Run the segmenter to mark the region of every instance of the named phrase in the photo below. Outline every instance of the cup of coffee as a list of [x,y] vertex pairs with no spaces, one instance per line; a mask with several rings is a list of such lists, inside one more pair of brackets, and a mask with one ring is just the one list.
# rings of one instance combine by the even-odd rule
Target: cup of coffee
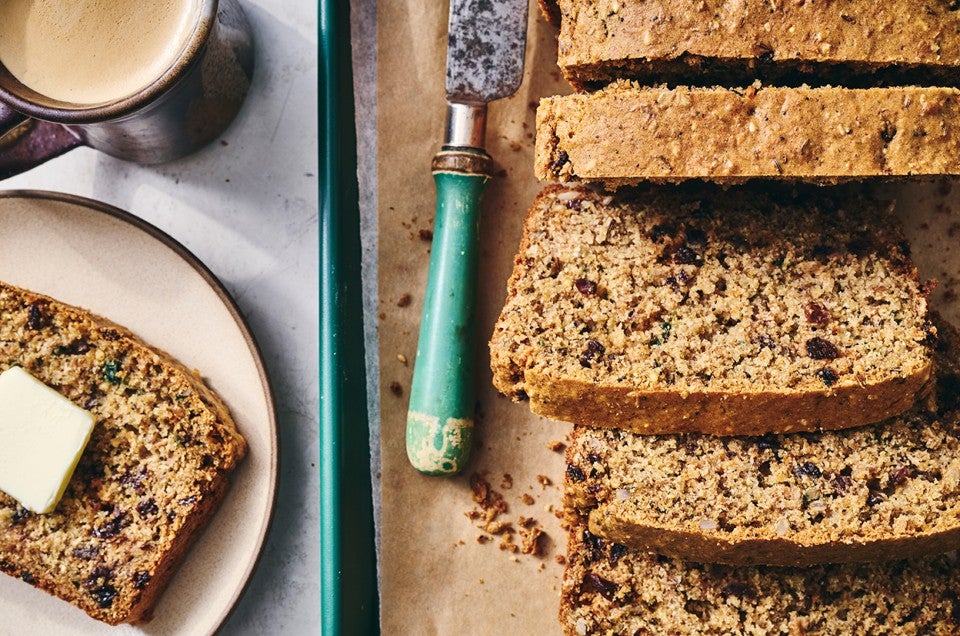
[[250,26],[236,0],[0,0],[0,179],[16,174],[83,144],[119,158],[145,164],[160,163],[188,155],[218,137],[238,113],[252,78],[254,59]]

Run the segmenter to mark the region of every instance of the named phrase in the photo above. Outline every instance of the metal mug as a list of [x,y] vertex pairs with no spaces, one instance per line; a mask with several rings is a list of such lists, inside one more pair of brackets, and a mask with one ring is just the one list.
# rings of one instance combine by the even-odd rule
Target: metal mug
[[227,127],[239,111],[252,79],[254,60],[252,37],[248,21],[236,0],[201,0],[197,25],[174,64],[161,76],[133,95],[106,104],[78,105],[51,99],[32,90],[18,80],[0,63],[0,180],[19,173],[84,144],[114,157],[143,164],[161,163],[188,155],[218,137]]

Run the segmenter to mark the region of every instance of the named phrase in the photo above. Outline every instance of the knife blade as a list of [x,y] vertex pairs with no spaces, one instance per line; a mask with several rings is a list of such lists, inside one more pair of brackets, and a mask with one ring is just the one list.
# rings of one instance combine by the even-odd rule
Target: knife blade
[[528,0],[450,0],[446,76],[447,111],[445,141],[431,163],[437,194],[437,202],[432,246],[407,416],[406,445],[409,461],[420,472],[431,475],[449,475],[459,473],[469,459],[474,422],[475,394],[473,371],[475,356],[475,312],[480,200],[492,173],[492,160],[485,149],[487,103],[516,93],[522,82],[526,41]]

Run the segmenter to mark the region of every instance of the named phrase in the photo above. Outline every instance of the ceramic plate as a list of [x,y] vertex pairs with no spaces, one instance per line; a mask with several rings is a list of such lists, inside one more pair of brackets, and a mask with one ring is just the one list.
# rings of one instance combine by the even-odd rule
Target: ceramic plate
[[249,445],[249,453],[234,475],[226,499],[155,607],[153,620],[142,625],[111,628],[92,619],[78,609],[13,578],[0,575],[1,633],[66,635],[75,634],[211,634],[221,625],[240,597],[261,551],[273,508],[277,474],[277,431],[272,397],[258,348],[232,300],[212,274],[182,246],[146,222],[102,203],[62,194],[17,191],[0,194],[0,279],[88,309],[127,327],[147,342],[172,354],[188,367],[198,369],[208,384],[224,399]]

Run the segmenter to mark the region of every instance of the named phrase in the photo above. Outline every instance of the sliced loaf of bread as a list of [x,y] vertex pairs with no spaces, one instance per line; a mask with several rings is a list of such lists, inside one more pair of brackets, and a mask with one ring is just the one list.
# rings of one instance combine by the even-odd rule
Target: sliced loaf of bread
[[0,492],[0,570],[78,606],[94,618],[112,624],[147,619],[161,591],[228,489],[228,475],[245,455],[246,445],[223,403],[196,374],[113,323],[48,297],[0,283],[0,371],[16,364],[92,414],[96,421],[92,436],[57,507],[50,514],[32,514],[7,495]]
[[541,180],[600,182],[612,188],[648,180],[665,182],[700,179],[731,183],[758,177],[831,183],[871,177],[924,177],[960,174],[960,90],[953,88],[903,87],[859,89],[827,87],[749,87],[745,89],[707,88],[645,88],[621,80],[595,93],[542,98],[537,111],[535,174]]
[[876,564],[839,564],[800,569],[753,566],[699,565],[635,550],[593,535],[582,517],[569,528],[566,566],[561,590],[560,623],[566,636],[627,635],[717,636],[786,634],[869,634],[873,636],[933,635],[946,636],[960,633],[960,564],[953,555]]
[[960,13],[954,3],[946,1],[887,0],[882,3],[856,2],[780,2],[768,0],[708,1],[665,0],[656,2],[589,0],[540,0],[541,7],[552,23],[560,25],[558,63],[568,79],[578,88],[595,88],[615,79],[629,77],[649,84],[664,81],[740,85],[757,77],[778,83],[797,81],[870,85],[888,84],[957,85],[960,66]]
[[805,566],[819,563],[893,560],[960,549],[960,337],[953,328],[940,323],[937,359],[937,409],[923,405],[880,424],[840,431],[747,437],[720,437],[705,435],[643,436],[625,432],[577,427],[567,452],[566,503],[571,510],[590,509],[590,531],[620,544],[700,562]]
[[650,188],[610,195],[585,189],[553,186],[540,193],[527,216],[505,303],[489,344],[495,387],[516,399],[529,399],[533,412],[581,424],[651,433],[701,432],[728,435],[846,428],[879,421],[907,410],[930,386],[935,328],[928,321],[925,294],[899,226],[889,207],[846,190],[825,194],[817,187],[780,192],[746,188]]

